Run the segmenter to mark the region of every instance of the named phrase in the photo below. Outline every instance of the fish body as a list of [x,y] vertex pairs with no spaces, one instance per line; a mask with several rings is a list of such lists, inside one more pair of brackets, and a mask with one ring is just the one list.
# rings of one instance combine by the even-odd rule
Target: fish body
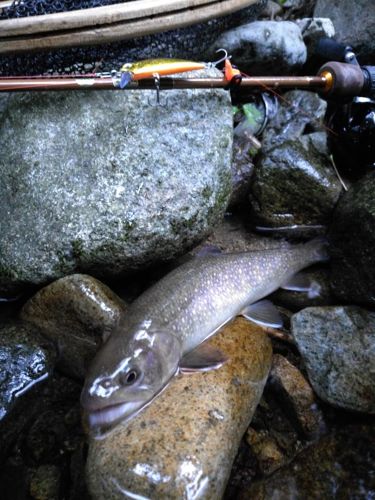
[[[96,356],[88,372],[81,400],[89,426],[98,437],[114,424],[134,414],[147,404],[162,390],[181,367],[188,369],[195,352],[201,348],[200,344],[236,315],[252,316],[251,308],[262,299],[280,287],[287,284],[296,273],[313,263],[327,259],[323,242],[314,240],[309,243],[271,250],[241,253],[210,255],[189,261],[171,272],[136,299],[128,309],[123,319]],[[260,312],[255,310],[255,316]]]
[[190,71],[203,69],[207,66],[203,63],[179,59],[158,58],[160,59],[148,59],[124,64],[120,70],[121,76],[120,83],[120,87],[124,88],[130,81],[151,78],[156,74],[161,76]]

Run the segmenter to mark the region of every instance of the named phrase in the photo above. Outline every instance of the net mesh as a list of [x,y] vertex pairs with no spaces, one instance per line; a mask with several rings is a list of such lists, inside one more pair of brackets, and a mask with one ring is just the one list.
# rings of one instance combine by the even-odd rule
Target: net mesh
[[[199,60],[206,60],[213,55],[209,53],[210,46],[222,32],[255,19],[265,4],[265,0],[261,0],[257,3],[232,14],[188,27],[108,44],[74,47],[74,48],[4,55],[0,55],[0,75],[32,75],[58,73],[62,74],[79,73],[83,74],[95,71],[109,71],[120,68],[124,63],[142,59],[158,57],[172,57]],[[42,3],[51,4],[61,3],[65,8],[67,4],[74,4],[76,8],[88,3],[91,7],[98,4],[103,5],[116,2],[107,0],[22,0],[26,9],[29,4],[33,6],[30,12],[36,10],[36,4]]]
[[110,5],[118,3],[124,3],[131,0],[14,0],[12,4],[4,8],[0,14],[0,19],[7,19],[31,16],[41,15],[89,8]]

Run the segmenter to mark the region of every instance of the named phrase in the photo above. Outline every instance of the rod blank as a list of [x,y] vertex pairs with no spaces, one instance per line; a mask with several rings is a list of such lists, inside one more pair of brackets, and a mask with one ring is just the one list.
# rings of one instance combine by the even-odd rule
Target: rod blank
[[[116,86],[116,81],[110,77],[76,77],[68,76],[66,77],[36,77],[30,78],[24,77],[0,77],[0,92],[27,91],[45,91],[74,90],[121,90],[120,88]],[[324,90],[327,83],[325,76],[314,76],[292,77],[286,77],[255,77],[243,78],[240,87],[244,88],[264,90],[273,89],[304,89],[315,91]],[[228,82],[220,78],[160,78],[160,90],[187,89],[200,89],[227,88]],[[122,90],[133,90],[155,89],[155,83],[153,79],[146,79],[132,82]]]

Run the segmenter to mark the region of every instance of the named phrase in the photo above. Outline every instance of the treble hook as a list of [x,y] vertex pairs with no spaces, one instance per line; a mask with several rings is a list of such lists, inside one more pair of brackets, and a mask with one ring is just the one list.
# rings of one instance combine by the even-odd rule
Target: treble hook
[[[159,106],[166,106],[167,100],[165,100],[162,104],[160,97],[160,76],[158,73],[154,73],[153,75],[156,92],[156,105]],[[150,98],[149,101],[148,99],[149,105],[153,105],[151,102]]]
[[210,63],[212,64],[211,65],[216,67],[219,64],[223,62],[227,59],[229,59],[233,56],[228,56],[228,54],[226,50],[222,48],[221,48],[217,50],[216,49],[216,53],[220,52],[224,52],[224,56],[218,60]]

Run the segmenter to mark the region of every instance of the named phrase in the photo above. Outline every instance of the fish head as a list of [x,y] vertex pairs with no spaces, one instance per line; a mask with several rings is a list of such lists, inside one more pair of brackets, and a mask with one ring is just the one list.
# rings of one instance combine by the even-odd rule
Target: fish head
[[182,349],[181,344],[177,337],[171,333],[160,330],[147,330],[141,326],[130,332],[125,332],[121,335],[111,335],[95,357],[89,368],[81,396],[81,403],[84,413],[84,423],[93,437],[98,438],[105,437],[118,423],[131,418],[150,402],[167,384],[177,371]]

